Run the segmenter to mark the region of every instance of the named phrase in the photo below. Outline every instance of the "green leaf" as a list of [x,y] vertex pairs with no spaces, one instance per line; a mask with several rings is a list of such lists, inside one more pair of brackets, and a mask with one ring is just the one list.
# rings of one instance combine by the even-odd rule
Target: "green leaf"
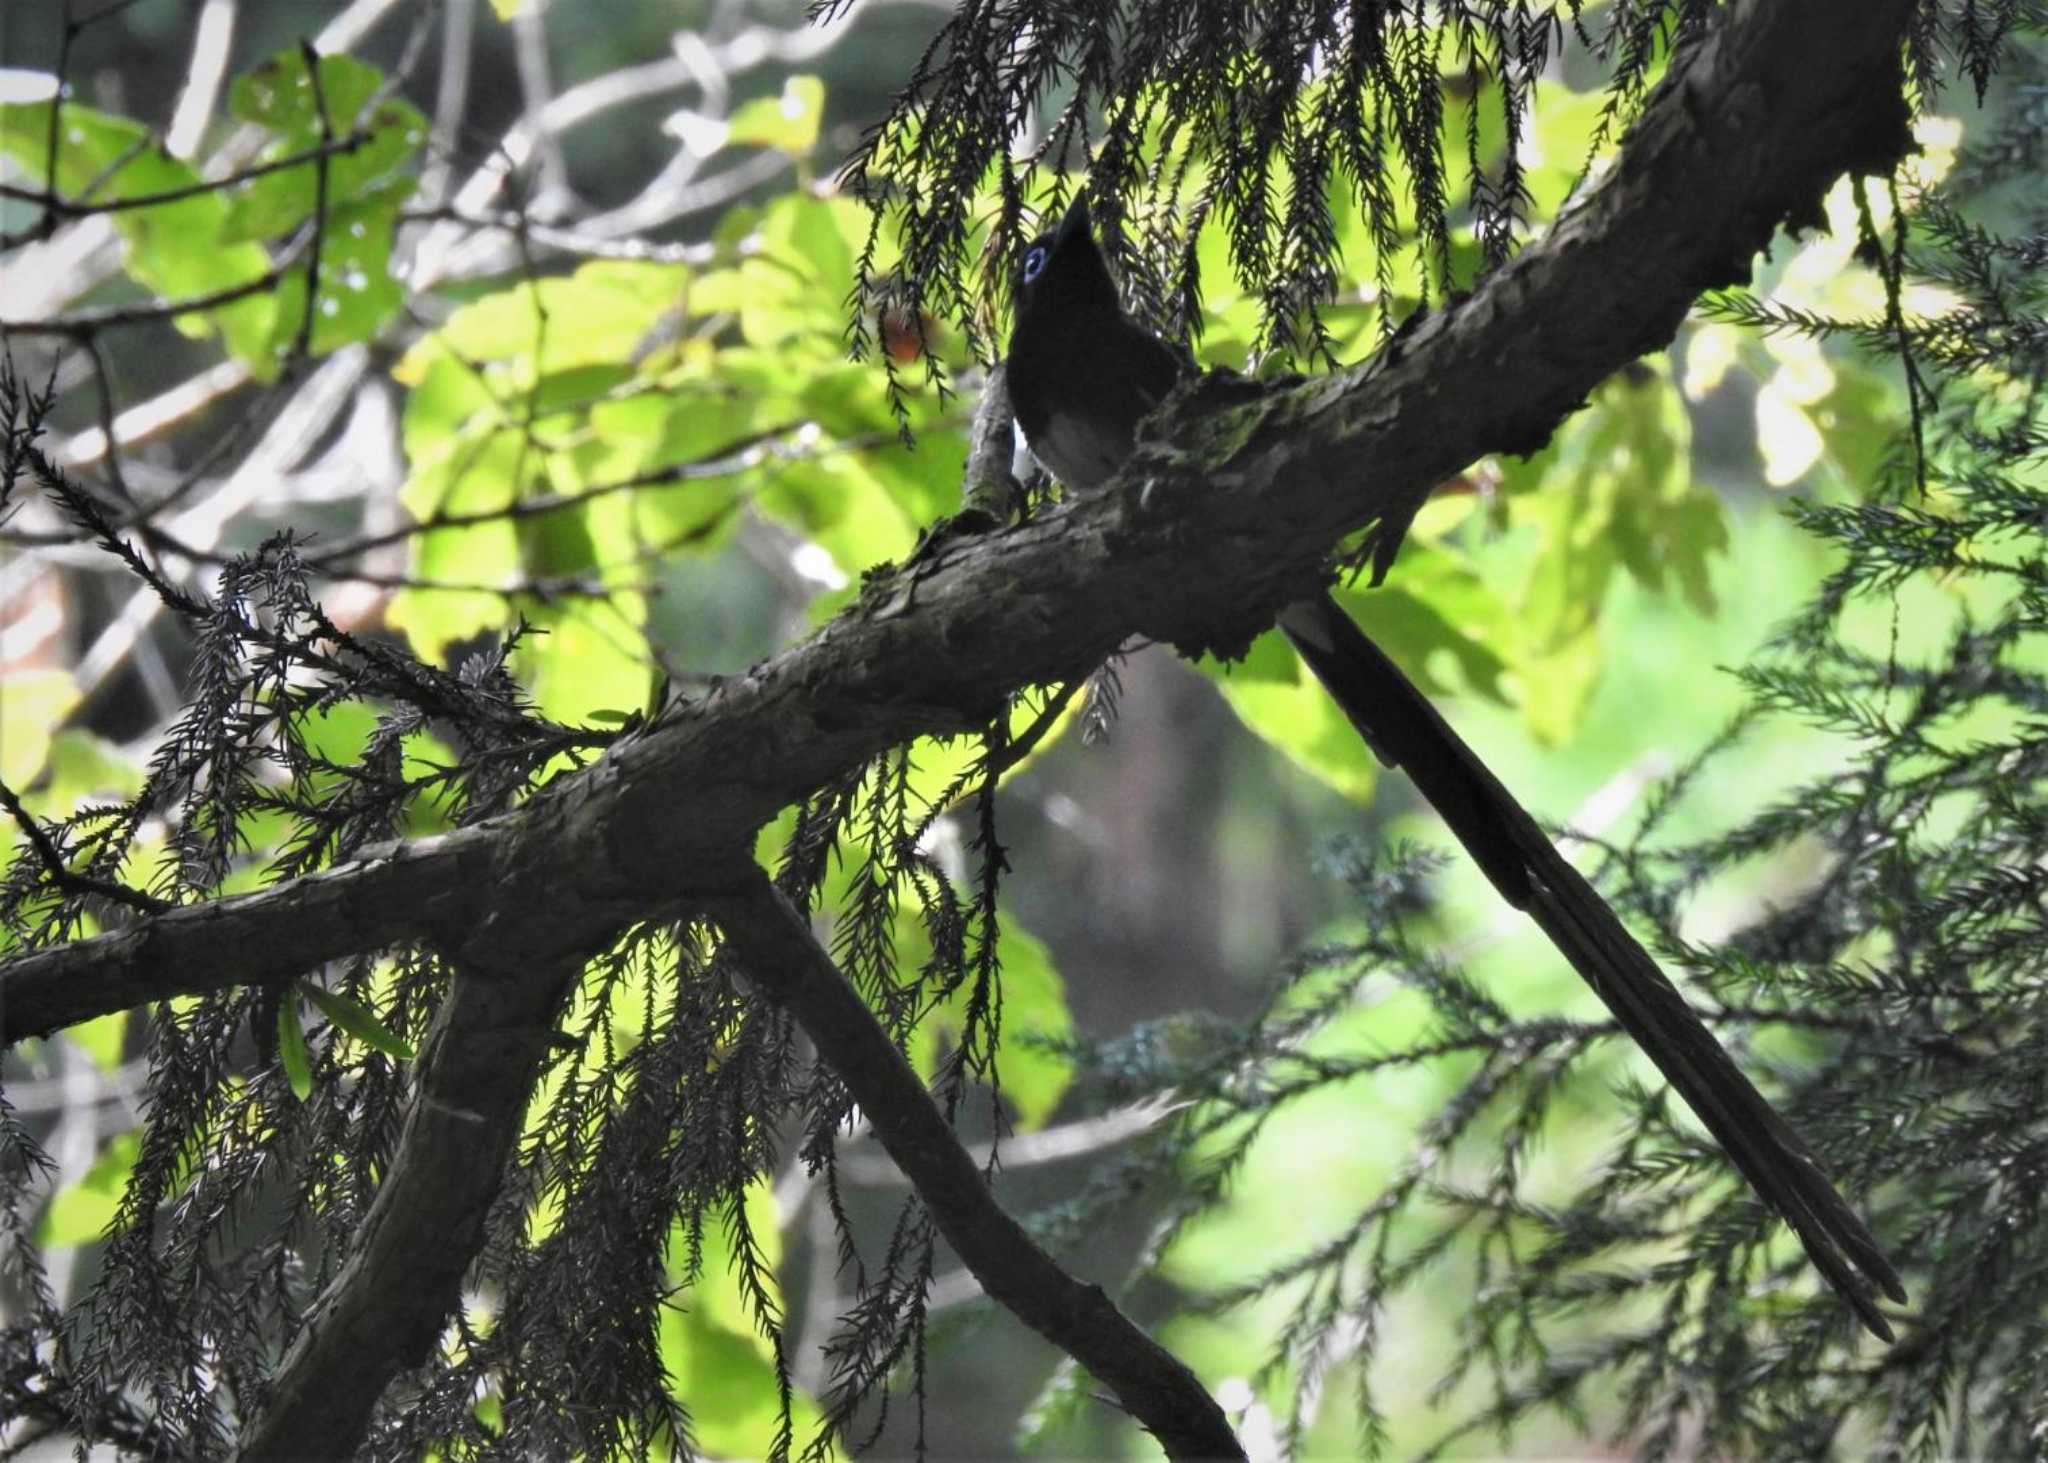
[[[1507,700],[1500,678],[1509,667],[1499,648],[1513,643],[1515,626],[1511,610],[1473,564],[1450,547],[1415,540],[1406,545],[1387,584],[1376,590],[1354,584],[1335,591],[1339,603],[1428,693],[1439,694],[1466,688],[1503,703]],[[1436,674],[1438,663],[1455,664],[1463,687]]]
[[[1516,617],[1523,636],[1515,667],[1530,700],[1532,723],[1551,739],[1570,733],[1572,707],[1581,706],[1598,673],[1597,622],[1618,573],[1660,592],[1678,591],[1702,613],[1713,610],[1710,563],[1728,544],[1721,500],[1691,477],[1691,424],[1662,361],[1639,363],[1599,387],[1589,409],[1574,417],[1543,452],[1528,460],[1502,465],[1516,523],[1536,525],[1539,543]],[[1544,710],[1535,713],[1535,697],[1544,698]],[[1556,683],[1535,684],[1555,674]]]
[[[392,375],[409,388],[401,425],[402,446],[415,475],[444,461],[462,441],[473,437],[480,417],[497,414],[497,400],[479,371],[429,339],[409,351]],[[406,506],[417,514],[422,510],[409,502]]]
[[535,611],[531,619],[548,633],[527,637],[517,651],[516,669],[540,713],[554,720],[575,725],[589,718],[592,708],[634,703],[646,697],[649,671],[636,626],[645,614],[638,595],[620,595],[602,605],[580,603]]
[[502,596],[480,590],[449,590],[408,588],[395,595],[385,617],[389,629],[404,635],[416,655],[431,663],[442,663],[451,645],[487,631],[496,631],[510,624],[511,615]]
[[308,751],[314,756],[345,766],[356,764],[376,726],[378,714],[370,705],[360,702],[343,702],[332,705],[317,707],[299,722],[299,732]]
[[821,123],[825,91],[823,82],[817,76],[797,75],[786,78],[780,96],[753,99],[739,107],[728,120],[727,139],[729,143],[761,145],[778,148],[799,157],[807,155],[816,146]]
[[686,266],[632,261],[599,260],[583,265],[570,276],[527,281],[487,294],[455,311],[438,332],[414,345],[393,372],[402,383],[419,379],[434,361],[449,353],[472,365],[503,361],[517,365],[506,382],[514,391],[547,374],[593,365],[621,368],[662,315],[682,302],[691,275]]
[[[1603,91],[1574,92],[1564,86],[1545,83],[1531,96],[1529,144],[1525,144],[1525,185],[1531,197],[1531,215],[1538,219],[1554,217],[1586,166],[1588,148],[1608,100]],[[1608,151],[1612,151],[1614,140],[1609,139]]]
[[59,670],[29,670],[12,673],[0,680],[0,780],[16,790],[27,786],[44,767],[56,728],[80,698],[72,675]]
[[884,561],[900,559],[915,545],[919,523],[903,510],[864,454],[846,452],[776,463],[765,470],[766,482],[754,500],[759,511],[791,526],[829,551],[833,560],[849,579],[856,579],[862,570]]
[[[531,469],[522,435],[514,429],[492,431],[480,438],[473,429],[423,468],[417,467],[401,491],[401,501],[416,518],[495,513],[511,505],[522,466]],[[414,538],[414,573],[430,583],[494,587],[516,583],[521,565],[519,534],[510,519],[496,516],[477,523],[431,530]],[[412,588],[396,595],[385,617],[389,627],[407,635],[417,654],[429,660],[439,660],[451,642],[506,625],[510,616],[502,597],[488,588]]]
[[128,1027],[130,1011],[114,1011],[64,1029],[64,1037],[87,1055],[102,1072],[111,1073],[121,1065]]
[[1560,746],[1570,740],[1579,727],[1584,712],[1598,686],[1605,663],[1604,648],[1598,625],[1589,625],[1574,635],[1547,643],[1539,654],[1523,662],[1517,669],[1524,722],[1539,740],[1551,746]]
[[[780,1428],[780,1390],[773,1346],[761,1332],[753,1301],[739,1285],[737,1246],[725,1218],[708,1216],[703,1228],[701,1262],[684,1304],[665,1305],[660,1312],[659,1347],[673,1393],[689,1410],[694,1441],[706,1452],[729,1457],[770,1457]],[[781,1261],[781,1223],[770,1186],[759,1182],[749,1187],[743,1200],[768,1301],[779,1309],[784,1304],[775,1272]],[[814,1430],[819,1416],[814,1403],[800,1391],[792,1397],[793,1422],[799,1438]],[[680,1225],[671,1234],[669,1270],[681,1282],[687,1243]]]
[[1893,376],[1881,373],[1854,359],[1833,360],[1835,381],[1830,393],[1809,410],[1823,437],[1822,459],[1850,491],[1864,497],[1870,493],[1907,417],[1903,392]]
[[[308,350],[317,356],[375,336],[400,310],[404,293],[390,273],[389,262],[399,209],[414,187],[412,178],[394,179],[358,201],[329,206],[322,240],[319,293],[308,338]],[[285,277],[278,291],[272,342],[273,354],[282,360],[292,351],[304,326],[309,262]]]
[[[47,760],[48,785],[38,803],[55,814],[68,814],[87,802],[104,802],[131,797],[142,789],[146,773],[144,765],[114,744],[81,729],[59,730],[50,742]],[[0,683],[0,746],[4,746],[12,727],[3,707],[8,687]]]
[[711,241],[722,259],[732,257],[759,226],[762,211],[759,206],[747,203],[739,203],[723,211],[712,227]]
[[847,284],[854,277],[858,252],[865,247],[869,218],[866,210],[855,199],[839,196],[821,198],[806,192],[791,192],[772,200],[763,210],[755,234],[759,258],[774,263],[812,285],[812,294],[822,303],[830,303],[836,316],[835,332],[844,327],[844,307]]
[[[1343,588],[1335,593],[1340,604],[1428,695],[1467,689],[1504,703],[1503,675],[1510,667],[1495,647],[1513,638],[1508,609],[1473,568],[1445,549],[1414,540],[1405,549],[1389,584],[1379,589]],[[1259,637],[1246,659],[1230,665],[1206,658],[1198,668],[1215,682],[1242,723],[1305,770],[1348,797],[1368,802],[1377,786],[1380,767],[1351,724],[1279,633]],[[1456,666],[1456,680],[1438,674],[1438,665]]]
[[[1510,637],[1511,620],[1506,607],[1473,567],[1447,549],[1416,540],[1405,549],[1388,586],[1377,589],[1345,588],[1335,592],[1339,603],[1427,694],[1467,689],[1504,702],[1503,674],[1510,667],[1495,647]],[[1369,801],[1378,782],[1379,765],[1348,720],[1278,632],[1260,636],[1244,659],[1231,664],[1205,658],[1199,665],[1247,727],[1320,780],[1354,800]],[[1457,668],[1455,680],[1439,675],[1439,666]]]
[[408,1043],[387,1028],[370,1010],[351,999],[309,982],[303,982],[302,987],[306,995],[333,1025],[396,1060],[408,1062],[415,1060],[415,1053]]
[[1253,658],[1262,664],[1293,661],[1291,676],[1233,675],[1231,667],[1205,663],[1203,668],[1216,679],[1228,704],[1247,727],[1307,771],[1345,795],[1361,802],[1369,801],[1378,778],[1378,762],[1328,694],[1295,660],[1291,649],[1277,632],[1270,632],[1254,645]]
[[[709,461],[725,454],[753,431],[759,399],[746,395],[732,398],[721,389],[708,392],[692,389],[601,402],[590,411],[590,442],[577,450],[571,476],[585,489],[652,474],[677,465]],[[715,476],[644,487],[592,503],[591,529],[608,563],[625,559],[643,543],[666,550],[685,547],[708,552],[722,544],[753,469],[738,469]]]
[[537,577],[586,577],[597,561],[596,547],[585,516],[590,504],[585,503],[514,522],[515,532],[519,543],[521,563],[528,572]]
[[[863,364],[837,361],[808,373],[797,398],[804,413],[830,436],[843,439],[887,432],[893,428],[884,392],[878,390],[873,369]],[[958,483],[956,475],[951,492],[957,497]]]
[[[909,793],[916,807],[946,812],[947,808],[937,806],[980,756],[982,742],[974,736],[920,737],[910,747]],[[1005,767],[998,779],[999,788],[1026,771],[1060,741],[1080,715],[1079,696],[1071,699],[1027,755]],[[1034,694],[1015,699],[1008,714],[1007,733],[1013,742],[1027,733],[1038,722],[1048,704],[1049,694]],[[977,776],[962,793],[956,793],[956,802],[979,791],[983,780]]]
[[[692,290],[692,307],[708,314],[729,313],[737,316],[742,337],[750,345],[766,349],[780,346],[798,336],[818,337],[825,321],[804,274],[783,261],[754,256],[741,261],[736,267],[706,273]],[[796,381],[790,360],[782,360],[778,374],[782,381]],[[819,350],[819,365],[825,362],[825,351]]]
[[140,1152],[140,1133],[127,1131],[110,1138],[88,1171],[54,1196],[37,1224],[37,1242],[47,1246],[75,1246],[101,1239],[118,1213],[121,1197]]
[[[399,198],[411,192],[412,180],[389,177],[423,146],[428,130],[425,117],[401,97],[387,96],[370,104],[385,79],[377,69],[346,55],[320,57],[317,93],[301,52],[282,50],[232,84],[229,111],[239,120],[262,126],[278,138],[260,156],[265,163],[318,149],[325,133],[338,142],[360,133],[362,141],[349,150],[330,152],[325,159],[329,236],[348,233],[338,209],[397,189]],[[312,216],[319,196],[321,161],[313,161],[259,176],[235,187],[221,237],[232,242],[272,238],[292,230]]]
[[[401,504],[423,523],[438,517],[467,517],[493,514],[509,507],[517,496],[523,470],[530,472],[533,464],[521,433],[513,429],[497,429],[482,435],[470,433],[442,459],[415,473],[400,490]],[[439,529],[423,537],[454,550],[472,538],[487,564],[470,567],[471,579],[490,572],[507,573],[516,563],[516,556],[502,557],[489,550],[513,546],[511,521],[501,517]],[[461,565],[444,561],[433,566],[438,572],[458,571]],[[501,532],[506,542],[494,542]]]
[[302,982],[294,982],[278,1005],[277,1028],[279,1058],[291,1090],[299,1101],[303,1102],[311,1096],[314,1085],[311,1054],[304,1030],[298,1005],[298,992]]
[[[0,104],[0,148],[34,180],[49,183],[65,198],[80,203],[138,199],[199,187],[203,181],[192,167],[164,152],[149,130],[139,123],[67,101],[57,111],[55,177],[45,177],[54,103],[46,102]],[[110,216],[124,243],[127,274],[170,303],[215,294],[263,278],[270,269],[269,257],[260,245],[222,240],[228,205],[217,190],[205,190],[161,204],[120,210]],[[186,334],[201,335],[218,328],[233,355],[263,372],[271,369],[267,347],[277,305],[267,291],[207,311],[179,314],[175,323]]]

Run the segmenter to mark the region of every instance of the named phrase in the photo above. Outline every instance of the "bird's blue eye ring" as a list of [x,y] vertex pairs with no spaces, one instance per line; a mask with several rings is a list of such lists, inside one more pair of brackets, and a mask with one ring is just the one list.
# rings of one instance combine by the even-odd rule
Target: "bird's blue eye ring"
[[1035,244],[1028,249],[1023,265],[1022,278],[1026,284],[1034,282],[1042,273],[1049,258],[1049,250],[1043,244]]

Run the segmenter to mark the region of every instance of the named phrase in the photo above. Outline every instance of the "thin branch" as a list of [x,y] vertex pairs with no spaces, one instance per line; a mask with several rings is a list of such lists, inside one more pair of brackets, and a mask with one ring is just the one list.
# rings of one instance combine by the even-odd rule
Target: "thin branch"
[[[306,273],[306,296],[292,351],[294,358],[309,355],[312,334],[318,314],[322,269],[322,257],[327,224],[330,160],[324,153],[316,162],[314,208],[306,226],[309,230]],[[300,48],[301,64],[305,67],[323,147],[332,142],[333,128],[321,75],[320,56],[310,41],[303,41]]]
[[171,204],[202,195],[221,193],[266,175],[312,163],[327,163],[334,155],[351,154],[375,139],[375,133],[361,129],[343,137],[332,138],[308,149],[259,164],[253,164],[230,175],[162,191],[100,201],[61,198],[48,189],[30,189],[0,182],[0,197],[38,203],[66,218],[81,218]]
[[194,29],[192,49],[185,83],[164,138],[166,151],[175,157],[189,159],[196,151],[211,119],[230,58],[239,0],[204,0]]
[[[1003,1138],[999,1146],[1001,1165],[1005,1171],[1085,1157],[1119,1145],[1153,1129],[1177,1112],[1182,1104],[1157,1096],[1122,1105],[1093,1117]],[[871,1154],[850,1152],[838,1160],[843,1179],[868,1186],[902,1182],[903,1171]],[[998,1156],[998,1143],[985,1141],[967,1147],[968,1157],[979,1172]]]
[[14,792],[5,782],[0,782],[0,808],[4,808],[35,850],[51,884],[70,894],[97,896],[146,914],[159,914],[176,907],[169,902],[124,885],[74,872],[69,868],[47,832],[23,806]]
[[157,304],[116,307],[59,318],[36,320],[0,320],[0,332],[10,332],[28,336],[53,336],[83,339],[101,330],[172,320],[182,315],[215,309],[275,289],[297,263],[298,256],[308,247],[309,238],[304,236],[262,274],[245,282],[210,293]]
[[734,888],[705,901],[756,988],[793,1014],[872,1123],[876,1135],[915,1187],[942,1233],[989,1294],[1108,1385],[1135,1419],[1156,1437],[1170,1458],[1243,1458],[1225,1415],[1192,1372],[1115,1308],[1099,1284],[1082,1284],[1057,1266],[995,1199],[922,1083],[812,932],[804,915],[756,868],[748,867]]

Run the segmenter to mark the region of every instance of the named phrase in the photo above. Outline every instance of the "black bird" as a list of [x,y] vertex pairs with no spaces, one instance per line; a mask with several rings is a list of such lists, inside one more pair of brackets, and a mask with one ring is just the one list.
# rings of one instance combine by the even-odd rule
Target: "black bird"
[[[1893,1333],[1872,1297],[1872,1283],[1896,1302],[1907,1300],[1898,1275],[1802,1140],[1752,1085],[1678,991],[1607,905],[1423,695],[1327,594],[1288,606],[1278,624],[1381,761],[1404,769],[1507,901],[1533,918],[1702,1121],[1756,1193],[1792,1226],[1818,1269],[1873,1333],[1890,1341]],[[1071,490],[1093,490],[1110,480],[1133,451],[1136,428],[1185,374],[1181,356],[1127,315],[1092,233],[1086,201],[1078,196],[1057,227],[1028,245],[1017,281],[1006,378],[1016,420],[1034,457]]]

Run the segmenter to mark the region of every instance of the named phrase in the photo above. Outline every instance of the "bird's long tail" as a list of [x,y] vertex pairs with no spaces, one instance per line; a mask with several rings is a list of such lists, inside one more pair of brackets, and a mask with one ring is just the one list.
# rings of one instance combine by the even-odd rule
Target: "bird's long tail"
[[1842,1198],[1803,1141],[1748,1080],[1697,1014],[1608,906],[1415,686],[1328,596],[1291,605],[1279,623],[1323,685],[1383,761],[1404,769],[1507,901],[1533,918],[1702,1121],[1758,1195],[1791,1225],[1817,1268],[1874,1333],[1890,1341],[1893,1333],[1871,1295],[1873,1284],[1896,1302],[1907,1300],[1898,1276],[1861,1220]]

